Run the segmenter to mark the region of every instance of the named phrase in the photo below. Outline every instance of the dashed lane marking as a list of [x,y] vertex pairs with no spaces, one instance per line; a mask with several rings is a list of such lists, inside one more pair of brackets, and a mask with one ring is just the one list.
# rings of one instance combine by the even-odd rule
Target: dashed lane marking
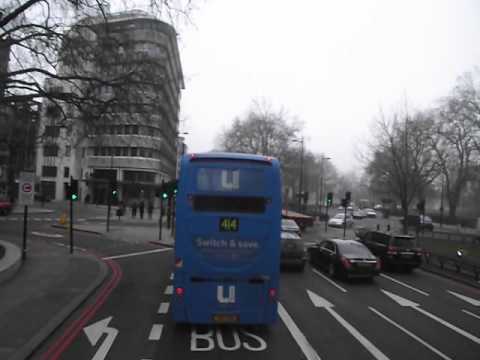
[[317,275],[323,278],[329,282],[340,290],[345,293],[348,291],[342,287],[332,280],[326,276],[315,269],[312,269],[313,272]]
[[63,235],[54,233],[55,234],[32,231],[31,234],[34,235],[43,237],[54,238],[63,238]]
[[174,275],[172,272],[170,275],[170,280],[173,280],[174,279]]
[[159,314],[164,314],[168,313],[169,308],[169,304],[168,302],[165,302],[161,303],[159,308],[157,312]]
[[165,290],[164,294],[167,295],[172,295],[173,293],[173,287],[172,285],[168,285]]
[[428,293],[417,288],[407,284],[401,281],[394,278],[381,273],[380,276],[398,284],[417,292],[425,296],[429,296],[429,294]]
[[480,320],[480,316],[473,313],[467,310],[464,309],[461,311],[467,314]]
[[388,317],[372,307],[369,307],[369,309],[382,318],[402,331],[409,336],[416,340],[436,354],[442,358],[446,360],[453,360],[447,356],[425,341],[397,323],[389,318]]
[[156,341],[160,340],[162,334],[163,326],[162,324],[153,324],[150,332],[148,340]]
[[173,250],[170,248],[161,248],[163,249],[158,249],[146,251],[131,253],[121,255],[117,255],[103,258],[105,260],[114,259],[118,259],[132,257],[136,256],[145,255],[163,252]]

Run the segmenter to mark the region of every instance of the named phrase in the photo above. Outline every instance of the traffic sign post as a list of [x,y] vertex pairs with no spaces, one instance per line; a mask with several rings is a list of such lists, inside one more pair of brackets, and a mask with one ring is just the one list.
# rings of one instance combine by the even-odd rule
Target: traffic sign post
[[22,253],[22,260],[26,260],[27,244],[27,236],[28,214],[28,205],[33,205],[34,201],[34,184],[35,174],[32,172],[21,172],[19,180],[19,204],[24,206],[24,223],[23,230]]

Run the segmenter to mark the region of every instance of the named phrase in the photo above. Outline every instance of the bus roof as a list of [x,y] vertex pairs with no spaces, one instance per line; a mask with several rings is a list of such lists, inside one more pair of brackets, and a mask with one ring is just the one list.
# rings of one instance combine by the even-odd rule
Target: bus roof
[[243,160],[265,162],[271,162],[272,160],[276,160],[275,158],[263,155],[228,152],[209,152],[207,153],[198,153],[188,154],[185,156],[195,159],[204,159],[239,160]]

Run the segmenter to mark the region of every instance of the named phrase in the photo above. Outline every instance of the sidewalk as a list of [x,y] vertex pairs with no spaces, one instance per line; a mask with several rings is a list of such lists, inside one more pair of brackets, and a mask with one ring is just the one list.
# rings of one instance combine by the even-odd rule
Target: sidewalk
[[[83,222],[78,224],[74,224],[74,231],[79,231],[98,234],[115,241],[117,240],[133,244],[151,243],[170,247],[174,247],[174,237],[172,236],[171,229],[167,229],[165,222],[162,227],[162,237],[160,241],[159,234],[158,220],[143,220],[130,220],[112,221],[110,224],[110,232],[106,231],[106,222]],[[57,228],[68,229],[69,225],[54,224],[53,227]]]
[[0,350],[0,359],[25,359],[59,326],[63,323],[68,316],[97,288],[102,284],[108,273],[107,265],[93,256],[82,253],[70,255],[67,249],[53,245],[43,240],[37,240],[29,244],[26,262],[22,263],[20,268],[14,277],[0,284]]

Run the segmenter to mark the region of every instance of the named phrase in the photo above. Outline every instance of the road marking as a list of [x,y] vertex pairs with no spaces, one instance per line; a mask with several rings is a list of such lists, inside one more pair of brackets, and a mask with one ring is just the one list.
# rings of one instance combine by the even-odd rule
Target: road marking
[[166,314],[168,312],[169,308],[169,303],[167,302],[162,302],[160,305],[160,306],[157,312],[159,314]]
[[112,316],[102,320],[83,328],[83,330],[92,346],[96,346],[96,345],[101,338],[104,333],[107,334],[102,343],[95,354],[92,360],[103,360],[107,355],[115,339],[119,332],[118,330],[112,327],[108,326],[110,321],[112,320]]
[[429,296],[429,294],[428,293],[418,289],[401,281],[381,273],[380,276],[382,276],[382,277],[390,280],[390,281],[394,282],[403,286],[419,293],[425,296]]
[[40,221],[43,219],[39,218],[33,218],[34,221]]
[[314,349],[300,330],[295,323],[286,310],[280,302],[278,302],[278,313],[283,322],[301,349],[305,356],[307,360],[320,360],[320,358]]
[[12,221],[16,221],[19,219],[16,217],[12,217],[8,219]]
[[50,218],[44,218],[45,221],[51,221],[54,219]]
[[480,301],[466,296],[452,291],[447,290],[447,292],[456,297],[474,306],[480,306]]
[[45,237],[54,238],[63,238],[63,235],[54,233],[56,234],[45,233],[33,231],[30,233],[33,235]]
[[319,276],[323,278],[329,282],[343,292],[347,293],[347,290],[342,287],[326,276],[318,271],[318,270],[312,268],[312,271]]
[[[53,244],[66,248],[70,249],[70,246],[59,242],[53,242]],[[88,251],[84,248],[82,248],[80,247],[75,246],[73,247],[75,250],[79,250],[84,252]]]
[[169,251],[173,250],[169,248],[164,248],[162,249],[158,249],[147,251],[132,253],[125,254],[121,255],[117,255],[108,257],[103,257],[104,260],[115,259],[125,258],[143,255],[145,255],[162,252]]
[[163,328],[163,325],[159,324],[153,324],[150,332],[148,340],[158,341],[161,337]]
[[447,356],[414,334],[405,328],[395,322],[377,310],[372,307],[369,307],[369,309],[388,322],[398,328],[405,333],[422,344],[436,354],[442,358],[446,360],[453,360]]
[[165,290],[164,294],[167,295],[172,295],[173,293],[173,287],[172,285],[168,285]]
[[466,331],[440,318],[435,315],[430,313],[419,306],[419,304],[413,302],[398,295],[389,292],[381,288],[381,291],[401,306],[408,307],[412,308],[421,313],[447,327],[461,335],[465,337],[478,344],[480,344],[480,339]]
[[389,359],[385,354],[366,338],[354,327],[349,323],[339,314],[333,309],[334,305],[326,300],[315,293],[307,289],[307,293],[310,299],[316,308],[317,307],[324,308],[328,312],[358,341],[363,345],[365,349],[371,353],[375,359],[382,360],[387,360]]
[[467,314],[478,319],[480,319],[480,316],[477,315],[467,310],[464,309],[461,311]]
[[174,278],[174,273],[171,273],[170,276],[170,280],[173,280]]

